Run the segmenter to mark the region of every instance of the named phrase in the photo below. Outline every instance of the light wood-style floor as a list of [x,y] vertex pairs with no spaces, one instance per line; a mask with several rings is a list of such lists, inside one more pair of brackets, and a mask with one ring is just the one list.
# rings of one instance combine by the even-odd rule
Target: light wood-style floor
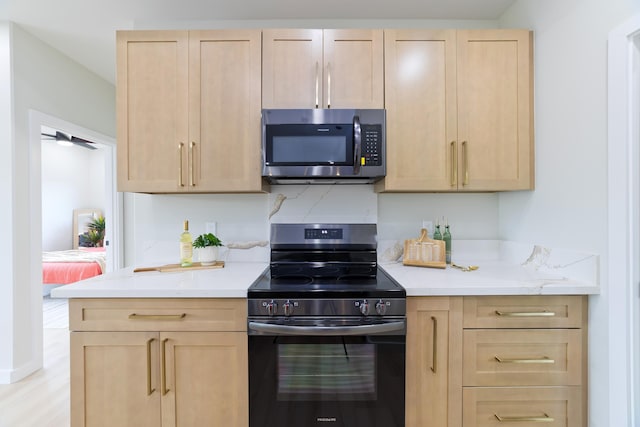
[[[66,300],[59,301],[47,307],[45,301],[45,309],[43,313],[45,327],[43,335],[43,346],[44,356],[43,369],[16,383],[7,385],[0,385],[0,427],[69,427],[70,423],[69,354],[69,332],[67,326],[67,317],[61,319],[61,313],[66,312]],[[52,328],[48,326],[65,324],[65,326]]]

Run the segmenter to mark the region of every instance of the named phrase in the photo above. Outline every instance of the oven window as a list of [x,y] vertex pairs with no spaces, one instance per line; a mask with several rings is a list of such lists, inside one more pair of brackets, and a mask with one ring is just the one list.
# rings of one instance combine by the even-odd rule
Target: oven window
[[362,344],[330,343],[328,344],[278,344],[278,394],[277,399],[281,401],[317,401],[321,400],[342,401],[353,401],[376,400],[376,353],[375,344]]

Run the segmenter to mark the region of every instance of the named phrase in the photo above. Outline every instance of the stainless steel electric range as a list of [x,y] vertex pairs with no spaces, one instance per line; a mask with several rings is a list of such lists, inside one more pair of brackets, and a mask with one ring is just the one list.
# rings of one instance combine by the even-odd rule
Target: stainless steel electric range
[[404,427],[406,326],[406,291],[377,265],[377,233],[375,224],[273,224],[271,228],[271,266],[253,283],[248,292],[250,427],[309,427],[313,426],[376,427]]

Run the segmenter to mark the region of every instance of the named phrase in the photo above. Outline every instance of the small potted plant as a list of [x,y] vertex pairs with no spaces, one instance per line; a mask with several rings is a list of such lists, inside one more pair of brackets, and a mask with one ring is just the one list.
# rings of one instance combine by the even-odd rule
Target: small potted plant
[[87,230],[84,234],[85,239],[91,247],[102,247],[104,243],[105,229],[105,220],[104,216],[99,216],[92,219],[87,225]]
[[202,266],[203,265],[210,265],[214,264],[218,256],[218,247],[223,245],[220,239],[210,232],[199,236],[193,241],[193,246],[198,252],[198,258]]

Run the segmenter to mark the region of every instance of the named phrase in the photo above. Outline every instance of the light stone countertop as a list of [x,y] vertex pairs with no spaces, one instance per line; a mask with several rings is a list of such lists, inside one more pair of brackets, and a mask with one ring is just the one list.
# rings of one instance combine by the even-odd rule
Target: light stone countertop
[[55,298],[203,298],[246,298],[248,288],[267,267],[269,263],[227,262],[224,268],[195,270],[180,272],[133,272],[133,268],[126,268],[71,284],[54,288],[51,292],[51,296]]
[[442,296],[481,295],[586,295],[599,293],[599,257],[595,254],[556,249],[505,241],[453,241],[452,246],[452,262],[461,266],[477,265],[477,270],[465,272],[447,265],[445,269],[408,266],[403,265],[401,259],[401,242],[395,241],[379,242],[379,265],[406,289],[408,296],[421,296],[438,295]]
[[[404,266],[401,261],[400,241],[378,242],[379,265],[405,288],[408,296],[513,295],[586,295],[599,293],[599,257],[595,255],[502,241],[454,241],[453,262],[459,265],[478,265],[478,270],[465,272],[449,267],[445,269]],[[265,262],[227,262],[224,268],[178,272],[143,272],[133,273],[133,267],[52,289],[51,296],[60,298],[245,298],[249,287],[269,265]]]

